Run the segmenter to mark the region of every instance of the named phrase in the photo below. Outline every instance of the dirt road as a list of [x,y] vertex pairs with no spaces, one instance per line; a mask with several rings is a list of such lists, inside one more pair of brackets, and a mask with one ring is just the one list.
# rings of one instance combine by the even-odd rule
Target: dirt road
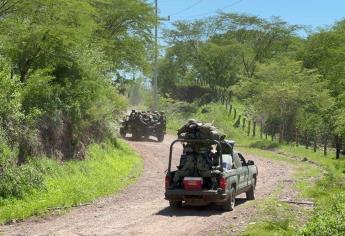
[[[164,172],[167,167],[169,145],[174,138],[168,135],[163,143],[158,143],[154,141],[140,142],[128,141],[143,158],[144,162],[144,171],[137,183],[124,190],[120,194],[101,199],[90,205],[77,208],[62,216],[52,216],[36,219],[31,219],[21,223],[1,227],[1,231],[6,235],[157,235],[209,235],[210,233],[219,234],[224,231],[235,231],[249,223],[251,217],[256,211],[255,204],[245,201],[240,195],[237,199],[237,205],[233,212],[222,212],[216,206],[196,207],[187,207],[177,210],[173,210],[168,207],[168,203],[164,198]],[[289,180],[292,173],[292,168],[286,165],[255,156],[245,155],[248,159],[254,160],[259,169],[259,173],[255,199],[261,199],[270,194],[278,184]],[[234,227],[229,229],[230,224]]]

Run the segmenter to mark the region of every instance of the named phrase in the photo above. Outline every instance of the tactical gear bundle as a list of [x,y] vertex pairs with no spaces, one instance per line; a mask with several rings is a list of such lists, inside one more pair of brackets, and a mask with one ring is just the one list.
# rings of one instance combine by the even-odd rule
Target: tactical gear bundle
[[185,139],[186,141],[183,147],[183,154],[181,155],[180,164],[177,171],[175,172],[173,180],[176,185],[182,184],[182,180],[187,177],[202,177],[204,185],[208,186],[208,188],[215,189],[217,188],[217,179],[220,173],[219,168],[219,156],[214,151],[211,143],[205,142],[188,142],[187,140],[193,139],[208,140],[216,140],[222,142],[224,142],[225,135],[221,133],[211,124],[204,124],[192,119],[179,129],[177,134],[179,139]]
[[186,124],[178,130],[178,137],[182,139],[208,139],[220,141],[225,139],[225,135],[218,131],[212,124],[206,123],[205,124],[195,121],[197,120],[192,119],[190,120],[189,120],[187,124]]
[[153,136],[157,137],[158,141],[163,141],[166,130],[166,119],[164,113],[155,111],[153,112],[137,111],[133,110],[129,115],[125,117],[122,123],[122,127],[120,129],[120,133],[124,138],[126,135],[126,133],[131,133],[133,139],[139,139],[144,136],[144,137],[148,138],[149,136]]

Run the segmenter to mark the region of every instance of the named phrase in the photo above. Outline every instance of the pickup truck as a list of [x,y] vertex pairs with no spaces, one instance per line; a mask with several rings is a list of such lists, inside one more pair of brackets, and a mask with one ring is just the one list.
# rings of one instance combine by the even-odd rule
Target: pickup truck
[[[234,142],[226,140],[221,141],[211,140],[191,140],[179,139],[172,142],[170,147],[169,164],[165,180],[165,199],[168,200],[171,208],[175,208],[182,207],[183,203],[187,205],[205,205],[211,203],[221,205],[224,210],[229,211],[234,210],[236,196],[242,193],[246,193],[247,200],[255,200],[254,193],[258,175],[258,170],[254,162],[250,160],[246,161],[242,154],[233,150]],[[203,157],[211,156],[209,171],[198,171],[198,158],[203,158],[202,155],[196,154],[195,150],[191,151],[186,155],[185,150],[181,157],[180,164],[176,170],[172,170],[172,160],[173,146],[177,143],[182,143],[184,147],[197,144],[197,148],[204,144],[207,148],[210,144],[216,147],[217,152],[211,152]],[[187,164],[181,165],[181,160],[188,158],[194,160],[189,163],[195,163],[195,167],[192,167],[193,171],[189,171],[183,166]]]

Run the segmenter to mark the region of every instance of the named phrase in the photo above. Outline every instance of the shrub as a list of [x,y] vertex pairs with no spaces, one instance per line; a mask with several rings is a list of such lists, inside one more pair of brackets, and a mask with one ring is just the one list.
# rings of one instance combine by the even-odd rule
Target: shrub
[[180,101],[174,100],[168,97],[167,98],[161,97],[160,100],[160,104],[159,109],[165,111],[167,115],[171,115],[175,116],[177,115],[181,116],[185,118],[191,118],[188,116],[194,115],[197,111],[199,107],[196,103]]
[[322,236],[327,235],[338,236],[345,235],[345,193],[343,190],[342,192],[333,196],[326,207],[322,207],[320,206],[316,209],[316,213],[300,233],[300,235],[307,236]]
[[253,148],[257,148],[265,150],[269,150],[272,149],[277,148],[279,147],[279,143],[275,142],[273,142],[266,140],[260,140],[250,144],[250,147]]
[[34,165],[30,164],[26,164],[21,166],[17,166],[9,164],[2,168],[0,187],[0,198],[22,198],[26,194],[30,192],[35,189],[44,189],[43,177],[42,173],[37,170]]

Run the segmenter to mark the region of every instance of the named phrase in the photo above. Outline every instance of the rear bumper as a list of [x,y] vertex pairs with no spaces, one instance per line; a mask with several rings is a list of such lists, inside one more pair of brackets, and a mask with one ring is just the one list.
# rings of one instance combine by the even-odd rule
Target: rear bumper
[[228,194],[225,193],[221,191],[215,190],[201,190],[197,191],[178,189],[167,189],[165,193],[165,199],[171,201],[184,201],[187,203],[185,204],[194,205],[201,205],[211,203],[223,203],[227,201],[229,197]]

